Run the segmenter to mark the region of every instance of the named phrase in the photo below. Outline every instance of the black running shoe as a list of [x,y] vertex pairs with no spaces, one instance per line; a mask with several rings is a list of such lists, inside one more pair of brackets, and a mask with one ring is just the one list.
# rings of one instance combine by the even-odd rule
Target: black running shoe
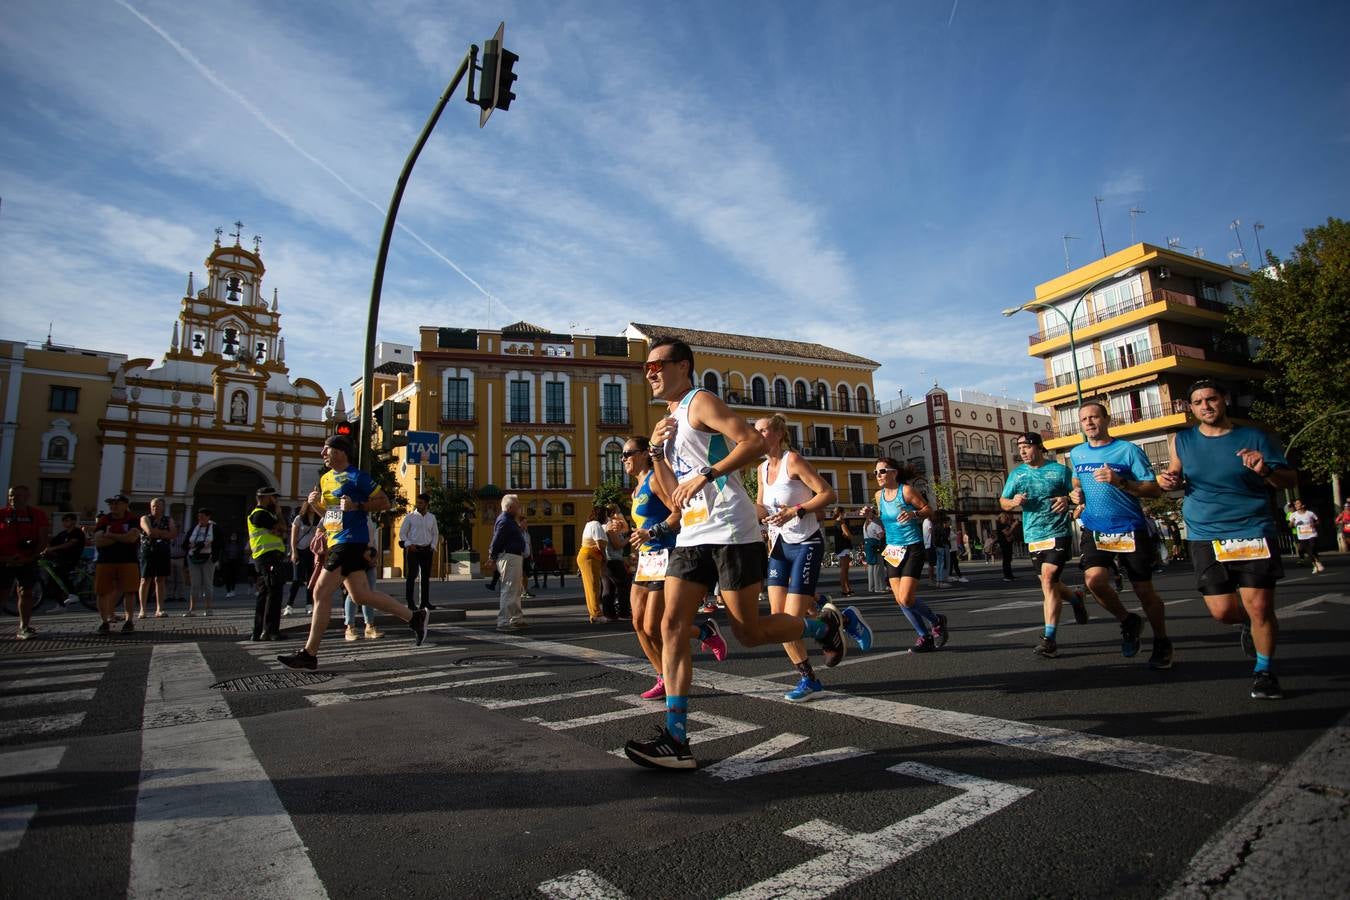
[[96,630],[96,633],[101,634],[109,634],[111,630],[111,623],[103,620]]
[[317,657],[308,653],[303,647],[293,653],[278,655],[277,660],[289,668],[312,670],[317,669]]
[[1269,671],[1255,673],[1250,692],[1251,699],[1283,699],[1283,694],[1277,678]]
[[1245,655],[1250,658],[1256,658],[1256,650],[1253,639],[1250,624],[1243,624],[1240,629],[1240,645]]
[[136,630],[133,622],[129,617],[123,624],[120,630],[123,634],[133,633]]
[[1133,658],[1140,649],[1141,643],[1140,637],[1143,625],[1142,617],[1134,613],[1130,613],[1120,624],[1122,655],[1127,658]]
[[1057,657],[1057,642],[1052,638],[1043,635],[1033,651],[1034,654],[1040,657],[1053,659]]
[[1082,625],[1087,624],[1089,620],[1089,613],[1084,601],[1084,594],[1082,590],[1075,590],[1071,601],[1071,605],[1076,624]]
[[942,614],[938,614],[938,622],[932,626],[932,634],[935,647],[939,649],[945,646],[949,639],[949,634],[947,628],[948,620],[946,616]]
[[824,623],[827,629],[826,634],[818,639],[822,650],[826,667],[835,667],[845,658],[847,650],[843,616],[833,603],[826,603],[821,609],[818,620]]
[[413,612],[411,619],[409,621],[409,626],[416,636],[416,645],[421,646],[427,637],[429,625],[429,611],[424,607]]
[[1172,668],[1172,661],[1173,649],[1171,640],[1165,637],[1154,637],[1152,644],[1152,650],[1149,662],[1150,667],[1157,670],[1165,670]]
[[653,740],[645,741],[629,740],[623,749],[630,760],[643,767],[678,770],[693,770],[697,768],[697,763],[690,751],[688,742],[675,739],[666,728],[661,727]]

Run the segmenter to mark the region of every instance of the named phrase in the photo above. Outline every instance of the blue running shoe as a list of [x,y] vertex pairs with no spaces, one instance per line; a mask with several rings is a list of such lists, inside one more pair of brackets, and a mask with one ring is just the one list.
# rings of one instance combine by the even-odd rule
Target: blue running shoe
[[873,642],[873,632],[855,606],[848,606],[842,612],[844,623],[844,630],[855,642],[862,651],[869,651]]
[[816,695],[823,691],[823,685],[819,680],[802,676],[796,686],[784,695],[785,699],[794,702],[802,702],[810,700]]
[[1141,645],[1140,637],[1143,625],[1143,619],[1138,615],[1130,612],[1120,626],[1122,655],[1127,658],[1131,658],[1136,655]]

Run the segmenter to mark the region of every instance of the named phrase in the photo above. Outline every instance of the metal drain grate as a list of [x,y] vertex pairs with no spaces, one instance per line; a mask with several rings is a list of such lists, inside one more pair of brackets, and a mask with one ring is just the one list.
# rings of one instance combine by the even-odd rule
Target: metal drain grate
[[477,655],[459,658],[451,664],[455,666],[481,668],[518,666],[533,663],[543,658],[537,655],[520,655],[516,656],[500,655]]
[[55,631],[40,627],[38,636],[21,642],[11,637],[0,636],[0,656],[29,654],[56,650],[85,649],[115,645],[179,642],[191,642],[204,638],[236,636],[239,632],[233,625],[218,625],[169,628],[139,628],[131,633],[123,634],[116,626],[111,634],[99,634],[92,631]]
[[212,685],[216,689],[228,692],[258,692],[303,687],[326,683],[334,678],[335,674],[324,672],[285,672],[281,673],[268,673],[225,680]]

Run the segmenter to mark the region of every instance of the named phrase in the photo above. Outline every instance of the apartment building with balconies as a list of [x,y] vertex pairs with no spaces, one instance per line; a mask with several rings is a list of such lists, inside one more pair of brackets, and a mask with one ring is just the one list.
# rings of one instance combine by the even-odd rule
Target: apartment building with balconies
[[1022,305],[1038,312],[1039,329],[1029,337],[1029,355],[1043,359],[1046,378],[1034,385],[1033,401],[1052,408],[1053,434],[1046,444],[1048,450],[1066,450],[1082,440],[1078,423],[1078,395],[1106,400],[1113,418],[1112,434],[1137,443],[1157,466],[1168,459],[1168,435],[1188,425],[1186,386],[1201,377],[1214,377],[1233,391],[1235,415],[1241,416],[1250,403],[1249,384],[1267,373],[1252,361],[1248,342],[1227,332],[1227,314],[1250,277],[1245,271],[1142,242],[1036,286],[1034,299]]

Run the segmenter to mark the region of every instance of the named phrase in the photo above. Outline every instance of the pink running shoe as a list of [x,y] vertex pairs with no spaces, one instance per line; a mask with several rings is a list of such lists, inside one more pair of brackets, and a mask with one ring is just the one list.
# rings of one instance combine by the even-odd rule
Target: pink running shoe
[[708,637],[701,639],[700,645],[702,650],[710,654],[720,663],[728,657],[728,647],[715,620],[709,619],[704,622],[708,630]]
[[651,700],[659,700],[665,698],[666,693],[663,675],[658,677],[654,685],[646,691],[640,694],[642,699]]

